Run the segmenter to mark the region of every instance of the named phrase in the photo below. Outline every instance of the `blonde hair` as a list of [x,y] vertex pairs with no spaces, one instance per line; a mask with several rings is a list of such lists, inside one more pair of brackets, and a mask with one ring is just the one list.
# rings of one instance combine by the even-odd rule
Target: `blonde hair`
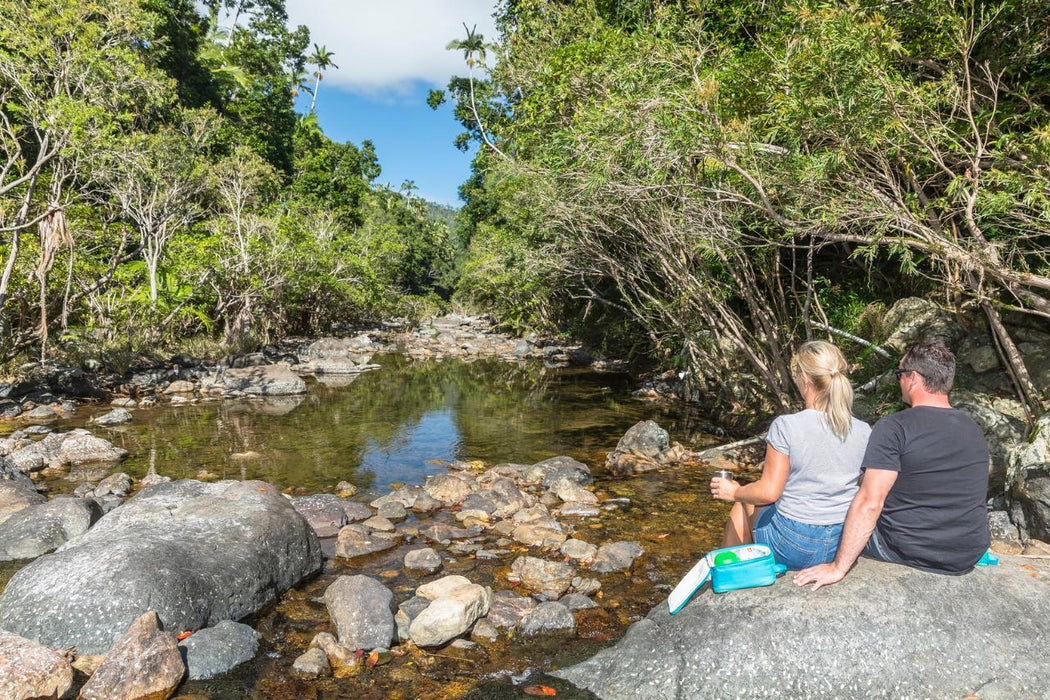
[[847,375],[847,365],[844,355],[836,346],[826,340],[807,341],[798,348],[791,361],[791,372],[797,384],[803,375],[817,392],[814,408],[822,412],[828,425],[839,438],[846,439],[852,426],[853,389]]

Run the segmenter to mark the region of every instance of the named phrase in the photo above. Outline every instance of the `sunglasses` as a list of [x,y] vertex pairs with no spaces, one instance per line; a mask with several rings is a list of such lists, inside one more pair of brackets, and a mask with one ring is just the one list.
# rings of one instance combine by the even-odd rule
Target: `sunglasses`
[[[905,375],[909,373],[914,372],[918,373],[917,370],[901,368],[896,368],[892,370],[892,371],[898,381]],[[922,376],[920,372],[920,376]]]

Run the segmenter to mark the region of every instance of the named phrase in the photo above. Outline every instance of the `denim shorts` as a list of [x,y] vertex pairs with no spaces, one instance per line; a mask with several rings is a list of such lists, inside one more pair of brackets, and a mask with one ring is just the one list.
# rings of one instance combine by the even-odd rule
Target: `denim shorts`
[[832,561],[836,555],[843,527],[842,523],[830,525],[813,525],[800,522],[787,517],[777,512],[775,504],[771,504],[762,511],[756,523],[754,533],[754,542],[768,546],[772,550],[775,561],[793,570],[798,570]]

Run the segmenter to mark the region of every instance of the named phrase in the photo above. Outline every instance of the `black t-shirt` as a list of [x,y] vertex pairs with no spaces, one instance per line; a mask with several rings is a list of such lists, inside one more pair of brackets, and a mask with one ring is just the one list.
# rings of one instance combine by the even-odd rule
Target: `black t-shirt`
[[990,546],[990,537],[986,508],[989,456],[986,440],[981,430],[969,416],[956,409],[920,406],[883,417],[874,427],[863,460],[863,469],[881,469],[900,472],[887,497],[876,527],[880,541],[904,564],[928,571],[956,574],[967,573]]

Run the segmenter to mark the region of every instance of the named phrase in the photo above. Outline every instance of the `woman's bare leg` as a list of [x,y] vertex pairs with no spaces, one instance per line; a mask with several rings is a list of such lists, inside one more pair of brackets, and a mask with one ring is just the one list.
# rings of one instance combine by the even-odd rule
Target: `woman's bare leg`
[[732,507],[729,518],[726,524],[723,543],[723,547],[733,546],[752,543],[752,531],[756,508],[752,505],[736,502]]

